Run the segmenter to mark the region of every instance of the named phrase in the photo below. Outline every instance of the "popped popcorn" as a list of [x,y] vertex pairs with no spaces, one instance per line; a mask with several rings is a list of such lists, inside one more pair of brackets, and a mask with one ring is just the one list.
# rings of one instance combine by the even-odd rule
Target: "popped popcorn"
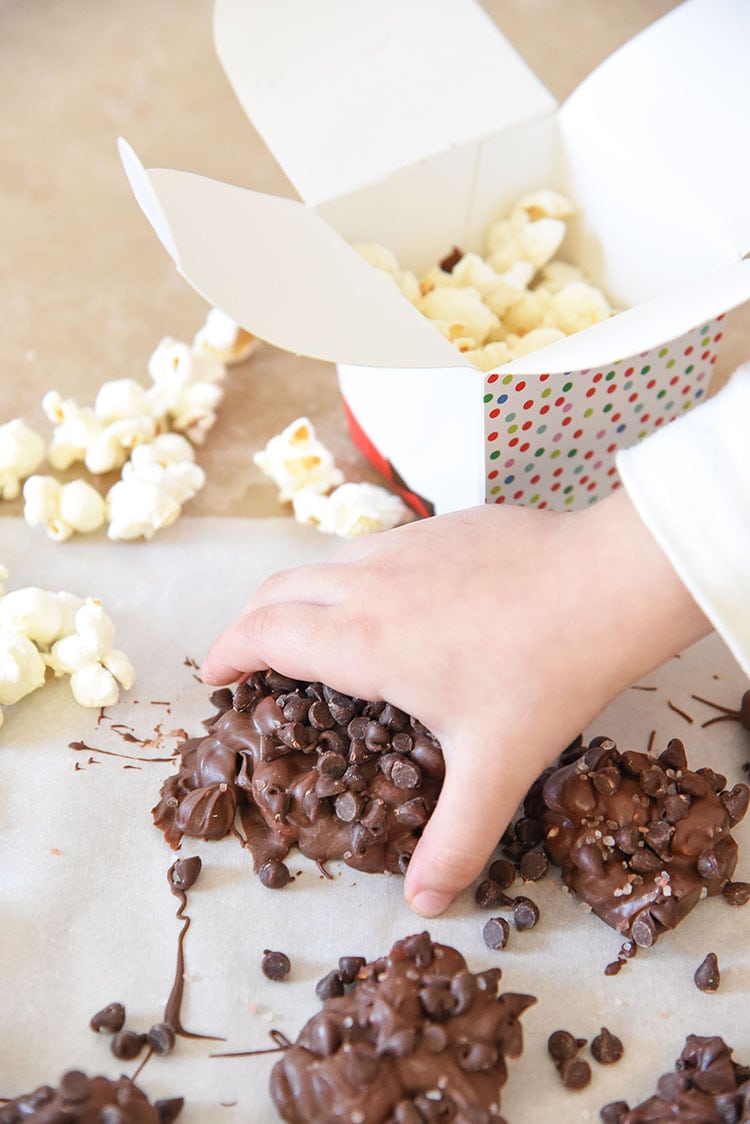
[[208,313],[204,324],[195,335],[192,346],[194,350],[208,352],[227,365],[239,363],[248,357],[257,346],[257,338],[242,328],[233,320],[219,309],[211,308]]
[[55,477],[35,475],[28,478],[24,486],[24,518],[29,525],[43,527],[50,538],[58,542],[66,541],[74,532],[89,533],[101,527],[105,520],[105,502],[99,492],[91,485],[80,479],[62,485]]
[[43,659],[34,643],[27,637],[0,626],[0,705],[13,705],[28,694],[42,686],[45,680],[46,667]]
[[[580,267],[554,259],[566,235],[566,221],[575,211],[568,198],[553,189],[544,188],[521,195],[507,214],[490,224],[486,231],[484,256],[474,252],[463,253],[457,248],[419,278],[415,297],[413,287],[399,285],[404,294],[458,350],[464,353],[478,369],[487,372],[611,316],[615,312],[603,292],[588,281]],[[375,243],[354,246],[377,269],[394,280],[406,275],[394,254],[387,248]]]
[[114,625],[97,598],[87,598],[75,613],[75,631],[53,643],[46,661],[57,676],[68,672],[73,696],[79,704],[88,707],[100,707],[114,705],[119,699],[120,687],[129,691],[135,680],[135,672],[126,654],[114,647]]
[[394,253],[377,243],[358,243],[353,246],[361,255],[391,283],[395,285],[404,297],[412,303],[416,303],[420,296],[420,286],[415,274],[410,271],[401,269]]
[[99,437],[105,425],[91,407],[81,407],[73,398],[63,399],[59,392],[52,390],[45,394],[42,400],[42,408],[54,427],[51,441],[47,451],[47,458],[51,466],[57,470],[63,471],[76,462],[84,461],[89,447],[95,438]]
[[296,492],[292,500],[295,517],[300,523],[316,526],[321,532],[335,534],[346,539],[390,529],[406,521],[410,516],[410,511],[398,496],[379,486],[364,482],[360,483],[349,482],[341,485],[328,495],[323,495],[311,488],[304,488]]
[[162,420],[167,427],[187,434],[194,443],[201,444],[216,419],[216,410],[223,397],[224,391],[220,384],[225,378],[226,370],[224,363],[214,354],[205,349],[197,350],[182,342],[166,336],[160,342],[148,360],[148,371],[154,383],[146,392],[146,398],[153,416]]
[[16,634],[27,638],[38,645],[48,646],[60,635],[62,621],[62,615],[60,606],[54,594],[37,587],[25,587],[6,594],[0,601],[0,627]]
[[35,472],[44,458],[45,448],[43,439],[20,419],[16,418],[0,426],[0,499],[15,499],[19,494],[22,481]]
[[308,418],[300,417],[293,421],[279,434],[270,439],[264,449],[254,454],[253,461],[263,472],[273,480],[279,489],[279,500],[283,503],[292,500],[296,492],[304,487],[324,494],[343,482],[343,475],[335,465],[332,454],[317,438],[314,427]]
[[120,480],[112,486],[106,497],[106,509],[109,522],[108,537],[113,540],[151,539],[157,531],[173,523],[181,513],[183,504],[197,493],[205,484],[205,472],[193,461],[194,453],[188,441],[183,444],[163,441],[167,437],[176,437],[180,435],[162,435],[151,445],[143,445],[134,450],[131,460],[124,466]]

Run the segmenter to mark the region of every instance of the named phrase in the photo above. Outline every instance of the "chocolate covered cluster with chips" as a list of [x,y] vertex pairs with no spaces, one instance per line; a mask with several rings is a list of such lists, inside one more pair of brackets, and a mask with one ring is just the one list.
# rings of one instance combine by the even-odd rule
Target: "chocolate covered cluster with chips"
[[43,1124],[57,1124],[62,1121],[71,1124],[171,1124],[177,1118],[184,1104],[182,1097],[158,1101],[152,1105],[145,1093],[125,1076],[112,1080],[103,1076],[87,1077],[82,1071],[72,1070],[62,1075],[57,1089],[45,1084],[27,1094],[17,1097],[0,1107],[0,1124],[20,1124],[27,1121]]
[[675,1121],[694,1122],[698,1124],[750,1124],[750,1069],[733,1061],[732,1051],[721,1037],[703,1037],[689,1035],[673,1072],[665,1074],[658,1081],[656,1094],[631,1110],[625,1101],[614,1102],[601,1109],[601,1119],[607,1124],[660,1124]]
[[296,1041],[273,1068],[270,1087],[272,1098],[282,1118],[294,1124],[324,1123],[347,1120],[353,1124],[418,1124],[435,1121],[453,1121],[468,1124],[498,1124],[500,1117],[500,1091],[507,1079],[506,1058],[518,1058],[522,1051],[521,1013],[535,1001],[533,996],[509,993],[497,995],[500,970],[470,973],[463,956],[451,947],[434,943],[426,932],[397,941],[388,955],[361,967],[345,993],[325,999],[322,1010],[307,1022]]
[[[233,693],[225,689],[212,697],[221,712],[206,723],[208,735],[182,744],[180,771],[165,781],[153,819],[174,848],[184,835],[213,839],[221,838],[233,827],[237,812],[258,871],[276,868],[294,845],[312,860],[342,859],[356,869],[369,872],[404,872],[422,829],[435,806],[444,775],[444,762],[439,743],[420,722],[387,703],[371,703],[342,694],[320,683],[298,682],[271,671],[252,676]],[[268,878],[266,885],[282,885],[286,879]]]
[[[541,813],[547,853],[562,869],[563,881],[607,923],[641,947],[650,947],[663,931],[673,929],[702,898],[722,893],[729,885],[738,859],[738,847],[730,831],[747,812],[750,790],[742,783],[728,791],[726,778],[707,768],[689,770],[683,743],[673,738],[659,757],[630,750],[621,753],[610,738],[596,738],[574,761],[549,771],[541,789]],[[530,803],[539,803],[538,785]]]

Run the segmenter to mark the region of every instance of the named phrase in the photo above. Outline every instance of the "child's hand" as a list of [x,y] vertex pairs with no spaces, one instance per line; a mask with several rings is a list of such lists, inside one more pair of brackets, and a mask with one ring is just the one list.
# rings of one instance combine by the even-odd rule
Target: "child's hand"
[[408,867],[404,894],[414,909],[428,917],[439,913],[478,875],[535,776],[624,688],[711,629],[622,490],[585,512],[561,515],[512,507],[485,506],[422,521],[346,544],[332,562],[276,573],[259,588],[238,620],[214,644],[203,666],[203,679],[212,684],[230,683],[244,673],[269,666],[293,678],[322,681],[347,694],[373,700],[385,699],[421,720],[442,742],[447,772],[440,798]]

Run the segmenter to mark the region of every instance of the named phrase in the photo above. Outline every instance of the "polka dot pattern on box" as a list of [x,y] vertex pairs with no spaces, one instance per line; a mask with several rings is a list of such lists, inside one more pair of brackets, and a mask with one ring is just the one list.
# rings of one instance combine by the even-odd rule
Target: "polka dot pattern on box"
[[722,334],[720,317],[667,344],[602,368],[555,374],[517,375],[490,372],[484,381],[486,501],[560,510],[581,509],[610,493],[619,483],[614,457],[617,450],[633,444],[686,411],[706,395]]

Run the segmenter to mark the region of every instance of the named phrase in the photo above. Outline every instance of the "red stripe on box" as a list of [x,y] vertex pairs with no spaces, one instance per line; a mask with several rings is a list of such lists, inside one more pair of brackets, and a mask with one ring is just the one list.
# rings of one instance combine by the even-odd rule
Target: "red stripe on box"
[[353,413],[346,400],[342,397],[351,437],[355,445],[376,470],[381,474],[408,505],[420,516],[429,517],[435,514],[434,503],[410,489],[394,465],[383,456],[366,433]]

